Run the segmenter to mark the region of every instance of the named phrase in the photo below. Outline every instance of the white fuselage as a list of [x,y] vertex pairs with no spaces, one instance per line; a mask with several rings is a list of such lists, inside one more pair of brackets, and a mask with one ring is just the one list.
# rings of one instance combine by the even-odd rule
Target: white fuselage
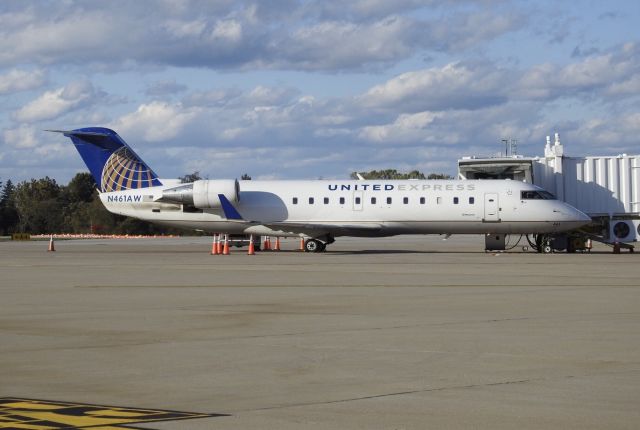
[[257,234],[280,236],[386,236],[400,234],[431,234],[436,233],[457,234],[480,233],[551,233],[576,228],[591,221],[586,215],[574,208],[557,200],[547,199],[524,199],[521,191],[541,189],[529,184],[507,180],[347,180],[273,181],[240,181],[240,200],[233,205],[241,215],[243,220],[228,220],[221,209],[196,209],[181,205],[156,201],[166,189],[177,186],[176,180],[163,180],[164,186],[100,194],[103,204],[112,212],[166,225],[212,232]]

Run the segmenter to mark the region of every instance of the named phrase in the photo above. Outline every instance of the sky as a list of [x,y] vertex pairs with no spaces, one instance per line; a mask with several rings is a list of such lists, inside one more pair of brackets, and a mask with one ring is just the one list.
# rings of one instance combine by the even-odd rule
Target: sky
[[68,138],[44,130],[100,126],[114,129],[161,178],[175,178],[197,171],[205,178],[239,178],[244,172],[256,179],[283,179],[348,178],[351,172],[390,168],[455,175],[457,159],[466,156],[495,156],[503,149],[502,139],[517,139],[519,155],[542,156],[546,136],[558,132],[568,156],[640,154],[640,3],[636,0],[517,1],[513,0],[311,0],[213,1],[179,0],[149,1],[1,0],[0,5],[0,181],[50,177],[63,184],[86,168]]

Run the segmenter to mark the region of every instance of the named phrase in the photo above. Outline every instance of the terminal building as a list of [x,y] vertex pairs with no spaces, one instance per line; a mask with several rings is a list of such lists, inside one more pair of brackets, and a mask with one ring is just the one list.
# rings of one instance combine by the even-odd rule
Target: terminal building
[[556,132],[553,145],[548,135],[543,157],[524,157],[505,150],[505,156],[485,158],[471,157],[464,157],[458,161],[458,175],[460,179],[509,179],[528,182],[537,185],[554,194],[557,198],[570,204],[591,216],[594,222],[592,227],[593,239],[612,244],[628,244],[640,240],[640,155],[590,156],[567,156]]

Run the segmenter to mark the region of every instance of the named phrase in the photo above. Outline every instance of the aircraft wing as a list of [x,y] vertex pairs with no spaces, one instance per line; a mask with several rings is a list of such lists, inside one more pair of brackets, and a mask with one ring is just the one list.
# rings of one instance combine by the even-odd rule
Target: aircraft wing
[[382,224],[378,223],[341,224],[335,223],[303,223],[281,222],[269,222],[263,223],[259,223],[274,230],[285,233],[304,234],[312,237],[316,237],[322,234],[331,234],[335,236],[341,236],[346,235],[359,236],[364,234],[368,234],[382,230]]

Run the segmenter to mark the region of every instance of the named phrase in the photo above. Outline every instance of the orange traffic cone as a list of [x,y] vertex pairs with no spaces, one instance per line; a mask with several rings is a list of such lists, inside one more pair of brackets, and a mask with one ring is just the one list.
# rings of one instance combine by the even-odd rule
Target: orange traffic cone
[[221,234],[217,234],[217,254],[220,255],[221,255],[223,251],[222,236]]
[[225,235],[223,251],[222,254],[225,255],[230,255],[229,244],[228,235]]
[[274,250],[276,251],[280,251],[281,249],[280,242],[280,238],[278,237],[276,237],[275,246]]
[[250,239],[248,251],[248,255],[255,255],[255,248],[253,239],[253,235],[250,235]]
[[218,255],[217,242],[217,235],[215,234],[213,235],[212,244],[211,255]]
[[304,247],[304,238],[301,238],[300,240],[300,244],[299,251],[300,251],[304,252],[305,248]]
[[53,235],[51,235],[50,238],[50,240],[48,248],[48,252],[54,252],[55,250]]
[[270,236],[264,236],[263,250],[266,251],[272,250],[271,249]]

